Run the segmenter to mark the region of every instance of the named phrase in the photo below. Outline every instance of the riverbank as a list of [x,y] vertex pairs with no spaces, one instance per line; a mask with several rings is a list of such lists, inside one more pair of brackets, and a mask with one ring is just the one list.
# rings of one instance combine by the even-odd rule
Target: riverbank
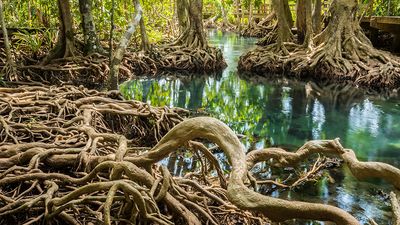
[[[292,79],[284,78],[278,74],[272,77],[261,77],[253,74],[246,76],[237,72],[237,63],[240,56],[254,46],[256,39],[242,37],[234,33],[215,31],[209,31],[209,38],[212,45],[222,49],[228,66],[221,74],[216,75],[186,74],[182,76],[175,74],[159,77],[145,77],[127,82],[120,87],[125,97],[146,102],[156,106],[172,106],[186,108],[194,112],[205,113],[223,121],[242,137],[241,142],[249,149],[277,146],[292,150],[303,144],[307,140],[339,137],[345,146],[353,148],[361,159],[381,161],[400,167],[399,154],[395,138],[400,134],[396,121],[400,120],[400,98],[395,94],[382,96],[375,92],[367,92],[363,89],[348,85],[296,81]],[[365,214],[371,215],[379,223],[384,223],[389,220],[386,202],[382,201],[377,186],[365,182],[359,183],[349,178],[343,179],[346,170],[339,170],[333,177],[337,178],[334,184],[327,182],[318,183],[317,187],[284,192],[276,192],[272,194],[286,198],[324,203],[328,202],[334,205],[348,209],[360,219]],[[190,171],[191,158],[179,158],[176,165],[183,165],[176,173]],[[230,168],[222,154],[216,154],[221,160],[223,168]],[[346,197],[347,205],[340,203]],[[386,189],[387,185],[379,188]]]
[[[4,71],[3,79],[7,81],[28,82],[36,82],[48,85],[84,85],[89,88],[93,88],[100,89],[106,86],[109,78],[110,70],[110,62],[108,54],[94,53],[86,56],[77,48],[75,56],[52,60],[43,65],[43,60],[51,49],[46,45],[37,46],[38,49],[32,50],[33,47],[24,42],[25,40],[14,37],[12,46],[15,57],[15,62],[14,69],[12,73],[5,71],[6,64],[5,60],[0,60],[0,71]],[[122,82],[139,76],[148,75],[153,75],[163,72],[176,72],[211,73],[221,71],[226,67],[226,63],[220,49],[211,47],[201,48],[193,48],[189,46],[184,46],[163,44],[153,46],[147,51],[131,48],[125,53],[119,68],[119,81]],[[5,59],[4,47],[0,39],[0,49],[2,58]],[[39,32],[35,38],[41,38]]]

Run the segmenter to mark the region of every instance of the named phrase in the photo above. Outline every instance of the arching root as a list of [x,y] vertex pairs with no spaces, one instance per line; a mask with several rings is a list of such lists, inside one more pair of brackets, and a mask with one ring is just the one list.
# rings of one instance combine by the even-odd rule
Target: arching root
[[[387,164],[376,162],[359,162],[352,151],[341,146],[338,140],[310,141],[294,153],[275,148],[251,151],[248,155],[234,132],[219,120],[203,117],[184,120],[178,115],[184,110],[151,107],[141,102],[122,100],[117,92],[103,93],[70,86],[59,88],[36,87],[0,88],[0,128],[0,222],[9,224],[18,221],[29,223],[37,221],[64,221],[70,224],[84,224],[97,223],[112,224],[116,221],[132,223],[139,221],[160,224],[229,224],[233,222],[248,224],[265,224],[268,218],[275,221],[283,221],[291,219],[302,219],[332,221],[338,224],[360,224],[355,218],[343,210],[329,205],[283,200],[262,195],[251,190],[247,185],[249,170],[258,162],[272,159],[271,166],[279,167],[294,166],[315,154],[334,156],[343,159],[355,177],[362,179],[372,177],[382,178],[400,189],[400,170]],[[192,179],[174,176],[165,168],[157,163],[183,147],[191,151],[198,156],[199,163],[194,163]],[[201,139],[213,142],[225,153],[232,167],[228,178],[222,172],[217,160],[202,143],[195,141]],[[319,170],[317,163],[313,171]]]
[[[193,172],[201,174],[198,178],[191,180],[173,177],[166,169],[155,164],[149,164],[139,167],[131,161],[157,143],[165,133],[182,120],[181,115],[185,115],[187,111],[180,109],[156,108],[140,102],[123,100],[117,92],[104,93],[71,86],[60,87],[38,87],[0,88],[0,95],[0,191],[0,223],[9,224],[19,222],[34,223],[63,221],[68,224],[113,224],[117,221],[134,223],[144,221],[155,224],[220,224],[222,220],[228,224],[235,220],[247,224],[266,224],[266,217],[239,209],[227,200],[226,179],[214,156],[201,143],[195,142],[190,143],[190,149],[200,155],[203,165]],[[220,184],[213,182],[214,187],[209,186],[213,179],[211,175],[214,167],[219,175]]]

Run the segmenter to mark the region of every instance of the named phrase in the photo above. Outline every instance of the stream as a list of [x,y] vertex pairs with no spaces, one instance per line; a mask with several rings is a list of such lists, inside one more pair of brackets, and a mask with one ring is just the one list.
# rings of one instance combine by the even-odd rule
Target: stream
[[[278,146],[293,150],[303,145],[307,140],[340,138],[344,147],[353,149],[361,161],[382,161],[400,168],[400,98],[369,95],[358,89],[344,85],[320,84],[296,81],[283,78],[263,78],[255,76],[239,75],[237,71],[237,62],[240,55],[254,46],[256,39],[241,37],[236,34],[217,31],[208,31],[210,44],[222,49],[228,66],[221,74],[187,74],[183,76],[172,73],[162,76],[132,80],[122,84],[120,88],[125,97],[142,101],[156,106],[180,107],[189,109],[195,114],[208,114],[223,121],[237,133],[245,136],[243,143],[248,148],[256,149],[273,146]],[[338,172],[329,175],[333,179],[325,179],[299,189],[281,192],[274,191],[269,195],[282,198],[335,205],[351,213],[366,225],[369,218],[373,218],[379,224],[390,224],[391,212],[390,202],[387,195],[391,187],[381,180],[357,181],[352,177],[349,170],[345,167]],[[294,221],[294,224],[325,224],[320,222]],[[262,172],[263,164],[254,169]],[[224,156],[218,155],[219,159],[224,160]]]

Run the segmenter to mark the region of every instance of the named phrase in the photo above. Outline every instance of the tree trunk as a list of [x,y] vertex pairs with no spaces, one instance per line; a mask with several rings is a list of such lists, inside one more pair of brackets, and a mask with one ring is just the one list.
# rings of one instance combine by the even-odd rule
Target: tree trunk
[[[289,10],[289,16],[287,11],[288,5],[288,0],[281,1],[283,0],[271,0],[271,6],[272,10],[270,15],[266,19],[271,20],[276,16],[277,21],[272,30],[268,32],[266,36],[258,41],[256,45],[267,46],[276,43],[279,48],[285,42],[291,42],[293,39],[293,35],[291,31],[291,26],[293,22],[291,19],[291,14]],[[262,23],[267,22],[266,20]]]
[[288,24],[290,28],[292,28],[294,24],[294,23],[291,11],[289,4],[289,0],[281,0],[281,3],[283,3],[283,8],[284,10],[282,12],[283,14],[286,18]]
[[312,43],[313,34],[313,30],[312,11],[312,0],[305,0],[304,5],[305,3],[305,34],[303,42],[303,45],[306,47],[311,47]]
[[192,34],[188,42],[189,43],[194,47],[204,48],[208,46],[203,26],[202,18],[203,18],[202,14],[203,4],[202,0],[190,0],[189,11],[189,19],[191,34]]
[[297,0],[296,9],[297,18],[296,21],[297,33],[298,41],[299,43],[303,43],[304,41],[306,30],[306,15],[307,11],[305,2],[308,0]]
[[60,32],[57,43],[54,49],[50,53],[43,61],[42,64],[48,64],[51,60],[59,58],[65,58],[69,57],[74,56],[75,48],[74,44],[73,21],[70,6],[69,0],[58,0],[59,17],[60,25]]
[[253,5],[251,0],[250,0],[249,5],[249,11],[248,26],[250,27],[252,26],[253,14]]
[[237,26],[239,31],[241,30],[241,13],[242,13],[240,1],[241,0],[237,0],[235,1],[236,5]]
[[11,51],[10,43],[8,38],[8,34],[4,18],[4,12],[2,0],[0,0],[0,23],[2,30],[4,39],[5,49],[7,64],[12,66],[13,65],[14,65],[12,58]]
[[140,28],[142,44],[142,50],[147,51],[149,50],[150,46],[147,34],[145,25],[143,17],[140,20]]
[[291,19],[291,12],[289,17],[287,14],[286,5],[287,4],[287,0],[282,1],[280,0],[272,0],[272,4],[273,8],[277,15],[278,21],[278,35],[277,42],[280,46],[283,42],[287,42],[292,40],[291,26],[292,20],[288,20]]
[[115,0],[112,0],[111,3],[111,7],[110,24],[109,42],[109,58],[110,66],[111,68],[111,63],[113,58],[114,50],[113,51],[114,30],[114,25],[115,7]]
[[92,14],[92,0],[79,0],[79,8],[81,16],[81,20],[84,38],[84,42],[85,44],[84,49],[84,53],[87,55],[97,52],[103,53],[104,51],[99,41],[99,39],[96,32],[95,25]]
[[222,27],[228,26],[229,25],[226,9],[225,0],[221,0],[221,9],[223,22]]
[[334,0],[330,10],[330,18],[327,27],[318,35],[312,40],[316,43],[316,47],[297,68],[308,71],[313,70],[315,74],[337,80],[352,80],[358,85],[376,89],[398,87],[400,80],[399,71],[400,73],[400,63],[387,53],[377,50],[373,47],[370,40],[366,37],[361,28],[357,18],[358,4],[358,0]]
[[135,8],[135,12],[132,20],[129,24],[127,29],[125,33],[122,37],[118,46],[113,54],[112,60],[111,61],[111,65],[109,83],[109,88],[115,91],[118,87],[118,80],[119,70],[120,64],[123,59],[124,55],[129,44],[131,38],[136,29],[139,24],[142,17],[142,9],[139,0],[133,0]]
[[180,32],[181,34],[185,32],[188,27],[188,19],[187,8],[189,3],[187,2],[190,0],[177,0],[176,6],[177,10],[178,24],[179,24]]
[[315,0],[315,2],[313,14],[313,30],[315,34],[317,34],[321,32],[322,28],[321,26],[322,22],[322,18],[321,14],[322,8],[322,0]]
[[192,48],[206,48],[208,45],[205,33],[203,28],[202,13],[202,0],[189,0],[186,10],[188,17],[185,19],[188,20],[188,26],[186,30],[181,34],[176,43],[182,45]]
[[297,18],[296,22],[297,30],[298,43],[303,44],[307,47],[311,44],[311,40],[313,35],[312,11],[312,0],[298,0],[297,5]]

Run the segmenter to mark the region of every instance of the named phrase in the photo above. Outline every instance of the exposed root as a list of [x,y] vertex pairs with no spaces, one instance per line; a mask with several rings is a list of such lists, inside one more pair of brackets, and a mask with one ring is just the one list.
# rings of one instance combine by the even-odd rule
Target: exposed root
[[[13,67],[6,65],[5,61],[0,60],[0,71],[6,76],[3,76],[4,80],[15,82],[29,82],[42,83],[46,85],[80,85],[84,84],[86,87],[99,89],[103,87],[108,79],[110,72],[110,66],[109,57],[96,53],[86,56],[78,56],[52,60],[44,65],[40,64],[43,57],[44,51],[37,55],[36,53],[19,51],[17,59],[18,65]],[[176,46],[167,46],[153,47],[148,51],[138,51],[130,48],[124,56],[119,69],[119,80],[124,81],[139,76],[151,74],[152,75],[167,71],[180,71],[196,73],[213,72],[222,71],[226,66],[221,49],[208,46],[204,48],[199,48],[195,46],[178,45]]]
[[272,72],[282,73],[303,78],[307,77],[311,77],[317,80],[325,79],[336,82],[340,81],[345,82],[350,81],[359,86],[382,91],[397,89],[400,85],[400,60],[386,52],[376,50],[362,31],[356,18],[357,7],[357,1],[351,1],[335,0],[332,4],[330,22],[323,32],[317,35],[311,42],[287,52],[271,50],[269,46],[256,48],[242,56],[238,67],[243,71],[249,71],[261,74]]
[[220,49],[212,47],[202,48],[181,47],[177,46],[171,46],[173,47],[160,48],[157,52],[157,67],[166,70],[175,70],[205,72],[210,72],[219,71],[225,68],[226,64],[224,58]]
[[319,153],[326,155],[337,155],[346,163],[355,178],[360,179],[360,180],[368,178],[380,178],[391,184],[398,189],[400,189],[400,170],[388,164],[376,162],[359,162],[356,157],[354,152],[350,149],[344,149],[340,144],[338,139],[334,140],[328,141],[310,141],[303,146],[295,153],[285,151],[285,150],[277,148],[273,148],[255,151],[250,152],[247,156],[247,165],[250,170],[256,163],[263,161],[267,161],[270,159],[274,159],[274,165],[280,167],[286,167],[290,166],[295,167],[300,162],[308,158],[313,154]]
[[[276,29],[277,22],[276,19],[276,14],[273,12],[265,18],[259,22],[255,24],[251,24],[247,27],[242,30],[241,33],[242,36],[263,38],[269,35],[272,31]],[[265,43],[261,45],[265,45],[268,43]]]
[[[294,153],[275,148],[251,151],[246,157],[244,147],[231,129],[217,119],[202,117],[184,120],[178,114],[186,112],[180,109],[154,108],[140,102],[123,100],[117,92],[103,93],[70,86],[60,88],[28,87],[0,89],[0,128],[0,223],[11,224],[22,220],[26,223],[60,221],[70,224],[113,224],[118,221],[129,223],[145,221],[151,224],[265,224],[268,220],[283,221],[296,218],[313,220],[332,221],[338,224],[354,225],[359,223],[353,216],[338,208],[327,205],[283,200],[258,194],[248,187],[249,170],[258,162],[272,159],[271,166],[280,167],[294,166],[315,154],[332,155],[343,159],[355,177],[362,179],[373,177],[382,178],[400,189],[400,170],[387,164],[375,162],[359,162],[352,151],[341,146],[338,140],[310,141]],[[191,177],[173,177],[167,169],[157,163],[183,147],[192,151],[197,158]],[[211,140],[225,153],[232,167],[229,178],[225,176],[213,154],[201,143],[194,140]],[[326,165],[323,160],[317,160],[313,167],[291,185],[297,186],[308,180],[317,179],[318,174]]]
[[[226,179],[216,159],[201,143],[191,142],[190,147],[204,158],[198,179],[190,180],[172,177],[166,169],[155,164],[147,164],[140,168],[134,162],[138,155],[149,150],[165,133],[182,120],[181,114],[187,114],[183,109],[155,108],[140,102],[123,100],[117,91],[105,93],[69,86],[65,86],[60,88],[35,87],[5,88],[0,89],[0,128],[0,223],[9,224],[20,222],[30,223],[53,222],[58,223],[62,221],[68,224],[113,224],[117,221],[132,223],[146,221],[152,224],[222,224],[228,224],[233,221],[242,222],[246,224],[264,224],[268,221],[264,216],[238,209],[227,200],[226,185]],[[217,171],[221,185],[214,183],[214,187],[209,187],[213,168]]]
[[396,194],[394,193],[396,192],[391,192],[390,195],[390,199],[392,207],[393,217],[393,225],[400,225],[400,208],[398,199]]
[[211,19],[206,20],[204,24],[204,27],[208,29],[215,29],[226,32],[230,31],[234,31],[235,30],[235,26],[229,22],[225,23],[224,23],[223,19],[222,21],[215,21],[214,18],[209,18]]

